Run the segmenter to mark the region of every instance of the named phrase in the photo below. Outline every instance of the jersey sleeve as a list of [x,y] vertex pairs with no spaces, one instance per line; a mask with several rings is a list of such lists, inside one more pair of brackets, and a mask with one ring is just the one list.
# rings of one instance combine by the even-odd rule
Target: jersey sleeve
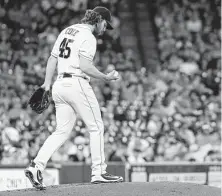
[[51,52],[51,55],[57,58],[59,55],[59,48],[62,41],[62,33],[60,33],[59,36],[58,36],[56,41]]
[[95,57],[96,49],[96,41],[94,40],[85,40],[81,45],[79,51],[79,55],[84,57],[85,58],[86,58],[91,61],[93,61],[94,55]]

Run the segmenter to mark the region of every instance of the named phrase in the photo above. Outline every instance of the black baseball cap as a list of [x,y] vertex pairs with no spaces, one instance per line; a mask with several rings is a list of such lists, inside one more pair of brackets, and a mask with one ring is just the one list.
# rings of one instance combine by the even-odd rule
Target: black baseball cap
[[107,29],[112,30],[113,28],[111,24],[111,15],[110,11],[106,8],[101,6],[98,6],[96,7],[92,10],[98,13],[102,16],[102,19],[106,20],[107,24]]

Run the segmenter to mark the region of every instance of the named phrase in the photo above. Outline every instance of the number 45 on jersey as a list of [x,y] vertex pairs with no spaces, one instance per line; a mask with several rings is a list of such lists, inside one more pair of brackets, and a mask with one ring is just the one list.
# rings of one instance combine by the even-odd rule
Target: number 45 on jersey
[[71,52],[71,48],[70,48],[69,44],[74,42],[74,40],[66,38],[64,38],[60,45],[59,49],[60,51],[59,57],[67,59],[68,58],[69,58]]

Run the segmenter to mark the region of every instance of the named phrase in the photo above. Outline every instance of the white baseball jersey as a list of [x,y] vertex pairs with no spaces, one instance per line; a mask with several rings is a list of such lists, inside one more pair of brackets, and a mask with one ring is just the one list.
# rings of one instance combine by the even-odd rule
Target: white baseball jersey
[[[51,53],[55,57],[58,59],[57,70],[58,68],[58,74],[67,73],[71,73],[74,77],[63,77],[59,75],[53,85],[52,90],[52,97],[55,104],[56,112],[56,130],[47,139],[40,150],[34,161],[41,171],[45,168],[48,161],[54,152],[68,139],[73,128],[78,114],[82,119],[86,125],[90,134],[90,144],[92,164],[92,175],[97,176],[105,173],[107,166],[105,162],[104,145],[104,127],[101,114],[100,107],[93,90],[90,84],[89,85],[89,76],[82,72],[79,66],[80,62],[79,57],[82,56],[92,61],[96,51],[96,40],[89,27],[84,24],[76,24],[78,25],[73,25],[63,30],[58,37]],[[88,79],[85,79],[86,76]],[[82,77],[75,77],[80,76]]]
[[79,57],[81,55],[91,61],[93,61],[96,51],[96,39],[92,33],[90,28],[85,24],[76,24],[68,27],[63,30],[59,35],[56,41],[52,50],[51,55],[58,58],[58,63],[57,67],[58,73],[59,74],[66,72],[67,73],[71,73],[89,78],[86,74],[81,71],[79,65],[80,64]]

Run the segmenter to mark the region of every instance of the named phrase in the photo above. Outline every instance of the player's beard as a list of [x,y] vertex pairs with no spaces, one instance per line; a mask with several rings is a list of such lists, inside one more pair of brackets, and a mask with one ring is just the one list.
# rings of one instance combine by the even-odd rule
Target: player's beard
[[93,33],[94,36],[97,37],[102,36],[103,35],[105,31],[100,31],[99,33],[96,29]]
[[105,29],[103,28],[99,28],[98,23],[95,28],[93,33],[95,37],[97,37],[101,36],[105,33]]
[[102,30],[99,34],[99,36],[101,36],[106,32]]

